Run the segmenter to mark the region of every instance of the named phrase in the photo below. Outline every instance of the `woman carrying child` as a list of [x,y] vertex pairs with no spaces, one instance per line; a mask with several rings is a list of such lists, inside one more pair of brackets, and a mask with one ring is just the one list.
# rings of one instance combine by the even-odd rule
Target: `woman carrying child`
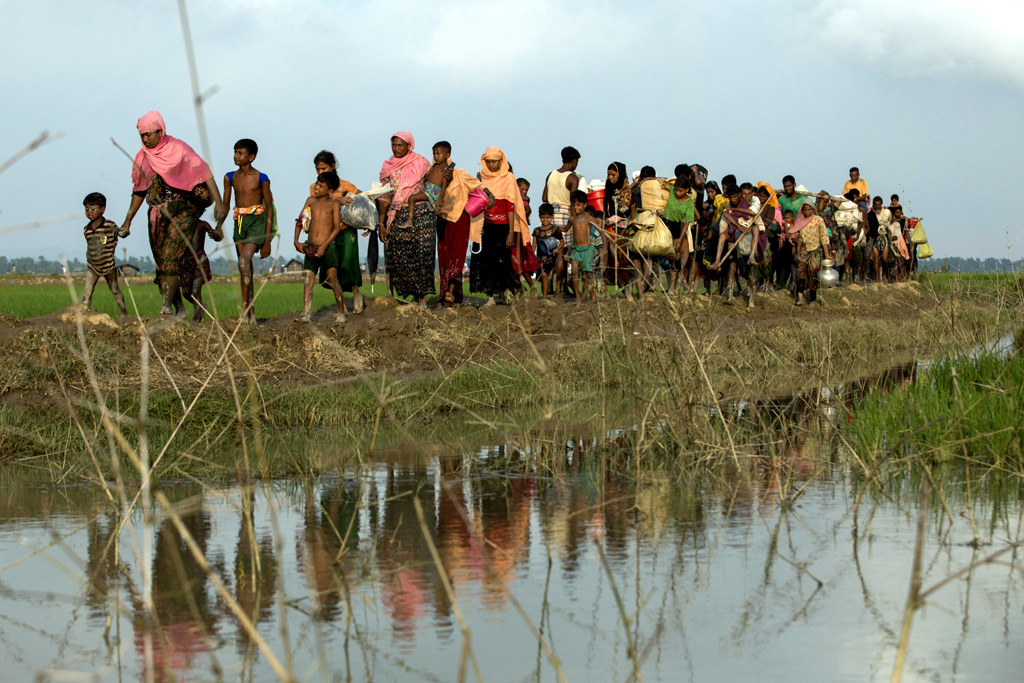
[[818,285],[818,275],[823,258],[831,258],[829,238],[824,220],[815,213],[814,200],[806,197],[790,231],[795,245],[796,275],[796,306],[804,305],[804,291],[808,291],[808,302],[815,302]]
[[516,291],[519,286],[511,261],[511,249],[517,244],[516,235],[520,236],[520,244],[529,245],[531,240],[521,194],[503,151],[496,147],[488,147],[481,158],[480,179],[483,187],[495,197],[494,203],[484,211],[483,220],[474,220],[471,228],[470,241],[480,245],[480,250],[473,253],[470,268],[470,291],[487,293],[488,299],[485,305],[490,306],[495,304],[494,297],[509,290]]
[[434,291],[435,248],[436,242],[436,217],[428,202],[420,202],[416,205],[411,225],[406,225],[409,212],[408,199],[424,189],[424,179],[432,164],[424,157],[414,152],[415,142],[411,132],[401,131],[394,134],[391,139],[392,155],[382,166],[379,176],[382,183],[390,183],[395,191],[378,199],[379,222],[378,228],[385,245],[385,260],[390,286],[398,296],[411,296],[416,303],[425,306],[425,296]]
[[604,203],[605,225],[607,232],[603,253],[605,260],[603,267],[605,283],[619,287],[628,287],[633,277],[633,268],[628,256],[629,238],[627,234],[629,218],[632,214],[632,194],[625,165],[621,162],[613,162],[607,169]]

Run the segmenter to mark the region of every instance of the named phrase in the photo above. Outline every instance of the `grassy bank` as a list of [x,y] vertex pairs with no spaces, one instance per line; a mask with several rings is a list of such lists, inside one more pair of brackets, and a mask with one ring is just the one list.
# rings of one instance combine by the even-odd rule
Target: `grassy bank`
[[[241,452],[258,454],[264,474],[303,472],[324,462],[323,434],[340,435],[336,449],[362,458],[383,443],[442,443],[467,423],[488,427],[476,437],[523,429],[552,414],[570,422],[584,406],[599,406],[604,426],[650,425],[622,452],[690,460],[716,453],[748,453],[782,448],[788,431],[801,432],[771,399],[802,394],[811,406],[820,401],[820,387],[840,387],[904,361],[939,356],[957,349],[973,348],[1007,332],[1019,319],[1000,294],[944,295],[933,290],[885,289],[846,293],[848,305],[791,314],[784,301],[774,303],[783,319],[759,308],[760,317],[687,298],[654,298],[641,310],[617,299],[584,309],[515,307],[482,314],[473,308],[438,316],[403,307],[366,320],[363,332],[330,335],[319,327],[243,328],[232,335],[218,328],[180,324],[147,328],[153,343],[147,374],[140,365],[141,326],[81,330],[88,353],[83,355],[80,333],[71,326],[15,329],[0,357],[0,378],[7,378],[0,407],[0,452],[9,462],[74,476],[109,476],[114,466],[107,454],[112,433],[124,472],[139,442],[138,421],[142,405],[141,379],[145,376],[149,444],[162,454],[157,470],[164,476],[233,474]],[[309,364],[311,357],[327,379],[283,373],[278,369]],[[411,354],[437,364],[434,371],[404,372]],[[297,433],[306,448],[284,447]],[[103,405],[109,413],[110,430],[103,424]]]

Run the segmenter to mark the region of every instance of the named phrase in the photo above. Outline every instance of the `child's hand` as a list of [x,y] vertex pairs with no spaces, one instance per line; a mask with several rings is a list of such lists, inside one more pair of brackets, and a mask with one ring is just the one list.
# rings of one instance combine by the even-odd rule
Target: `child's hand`
[[336,200],[343,205],[351,205],[354,201],[354,196],[347,194]]
[[260,250],[260,258],[264,259],[270,256],[272,247],[271,240],[267,239],[262,246]]
[[315,253],[316,257],[319,258],[323,257],[324,254],[328,245],[325,243],[318,248]]
[[294,246],[297,252],[302,253],[303,251],[302,246],[298,240],[294,241]]

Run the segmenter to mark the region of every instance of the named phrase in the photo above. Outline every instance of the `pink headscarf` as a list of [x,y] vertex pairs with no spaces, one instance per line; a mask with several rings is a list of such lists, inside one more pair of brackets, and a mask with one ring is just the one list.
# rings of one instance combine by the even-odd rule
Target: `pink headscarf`
[[[800,232],[803,228],[808,226],[816,218],[818,218],[813,201],[809,197],[805,197],[799,208],[797,210],[797,214],[794,218],[793,226],[787,230],[787,235],[791,237]],[[802,209],[804,205],[810,205],[814,213],[809,217],[804,216]]]
[[420,154],[414,153],[415,143],[412,134],[406,131],[400,131],[391,136],[400,138],[409,144],[409,151],[402,157],[391,156],[383,164],[379,176],[382,183],[390,182],[396,191],[391,206],[395,209],[405,204],[410,196],[420,189],[424,177],[431,166],[430,162]]
[[204,183],[213,177],[208,166],[191,147],[182,141],[167,135],[163,119],[159,112],[151,111],[138,119],[137,128],[140,133],[162,130],[165,134],[155,148],[149,149],[143,146],[135,157],[132,172],[133,191],[142,191],[149,188],[154,174],[159,174],[169,186],[179,190],[189,192],[197,185]]

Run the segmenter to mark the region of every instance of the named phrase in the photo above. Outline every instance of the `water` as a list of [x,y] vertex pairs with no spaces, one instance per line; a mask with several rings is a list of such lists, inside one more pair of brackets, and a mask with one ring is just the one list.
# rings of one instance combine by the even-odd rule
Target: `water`
[[[281,665],[305,680],[450,681],[457,677],[464,640],[456,615],[456,604],[471,634],[472,650],[484,681],[557,681],[553,665],[513,603],[517,602],[557,656],[568,680],[630,680],[632,643],[644,681],[727,680],[887,680],[891,673],[911,569],[919,495],[913,472],[881,489],[862,489],[853,473],[821,456],[819,443],[800,444],[781,464],[756,458],[740,469],[706,470],[688,479],[646,476],[638,483],[610,474],[584,450],[570,448],[559,476],[489,474],[471,464],[505,456],[498,447],[463,458],[403,458],[320,478],[260,485],[249,493],[236,486],[165,485],[165,492],[239,611],[251,621]],[[144,580],[134,546],[143,542],[141,514],[133,514],[120,534],[111,504],[101,491],[81,487],[51,488],[20,486],[0,490],[0,639],[7,664],[6,680],[29,680],[47,670],[93,674],[104,680],[171,680],[277,680],[272,666],[194,558],[166,513],[153,519],[152,592],[159,627],[147,628]],[[1024,657],[1022,584],[1017,570],[989,563],[933,593],[914,621],[904,680],[1017,680]],[[943,489],[949,514],[933,509],[928,518],[923,585],[928,586],[1022,536],[1020,485],[1008,483],[999,495],[953,483],[960,476],[952,471]],[[421,501],[427,533],[447,571],[456,601],[449,598],[417,518],[413,499]],[[780,491],[804,490],[793,507],[780,505]],[[629,624],[625,629],[614,591],[618,590]],[[977,535],[986,547],[966,545]]]

